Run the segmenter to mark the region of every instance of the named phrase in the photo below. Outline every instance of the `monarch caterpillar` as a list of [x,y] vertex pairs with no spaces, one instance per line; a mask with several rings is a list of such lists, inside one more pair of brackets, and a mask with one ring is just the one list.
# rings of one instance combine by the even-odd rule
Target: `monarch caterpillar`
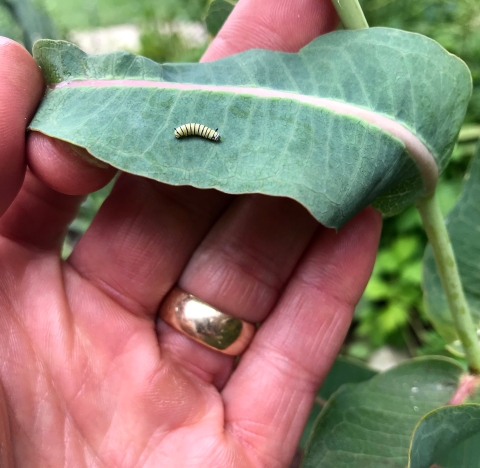
[[177,139],[187,136],[200,136],[204,138],[218,142],[220,141],[220,136],[218,133],[218,128],[214,130],[202,124],[194,123],[188,123],[175,128],[174,130],[174,134]]

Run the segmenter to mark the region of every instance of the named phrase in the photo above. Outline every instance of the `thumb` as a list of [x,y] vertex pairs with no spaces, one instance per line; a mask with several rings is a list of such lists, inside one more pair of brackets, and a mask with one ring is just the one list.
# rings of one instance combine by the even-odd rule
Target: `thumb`
[[26,167],[25,147],[26,135],[26,129],[44,93],[44,87],[43,78],[39,68],[28,51],[19,44],[9,39],[0,36],[0,168],[0,216],[4,213],[13,201],[20,189],[24,178]]

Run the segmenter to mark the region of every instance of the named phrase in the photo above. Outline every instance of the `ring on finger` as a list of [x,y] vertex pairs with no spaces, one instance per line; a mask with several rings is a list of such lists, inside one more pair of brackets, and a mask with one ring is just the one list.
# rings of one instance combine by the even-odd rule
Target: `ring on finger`
[[235,356],[241,354],[249,345],[255,332],[255,325],[224,313],[218,310],[176,286],[171,290],[162,303],[159,310],[159,317],[181,333],[208,347],[225,354]]

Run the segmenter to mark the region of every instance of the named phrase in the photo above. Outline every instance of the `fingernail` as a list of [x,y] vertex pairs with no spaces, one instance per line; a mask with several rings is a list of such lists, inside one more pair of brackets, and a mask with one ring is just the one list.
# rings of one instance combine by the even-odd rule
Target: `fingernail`
[[15,42],[10,39],[6,37],[0,35],[0,46],[4,45],[8,43]]

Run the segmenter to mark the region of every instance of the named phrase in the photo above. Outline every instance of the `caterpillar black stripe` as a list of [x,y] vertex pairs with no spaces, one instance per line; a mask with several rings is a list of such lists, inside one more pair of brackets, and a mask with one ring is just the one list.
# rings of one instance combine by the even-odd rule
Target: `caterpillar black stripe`
[[218,142],[220,141],[220,136],[218,133],[218,128],[214,130],[202,124],[194,123],[188,123],[177,127],[174,130],[174,134],[177,139],[187,136],[200,136],[207,139]]

